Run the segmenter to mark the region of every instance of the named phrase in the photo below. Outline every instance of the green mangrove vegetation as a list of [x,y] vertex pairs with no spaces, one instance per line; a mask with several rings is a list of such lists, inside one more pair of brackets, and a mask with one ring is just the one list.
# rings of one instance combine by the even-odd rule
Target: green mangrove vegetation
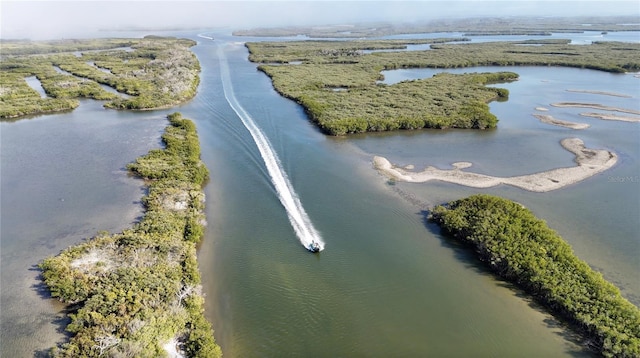
[[[89,98],[107,101],[104,106],[109,108],[138,110],[164,108],[176,105],[194,97],[199,83],[200,64],[189,48],[195,44],[193,40],[149,36],[141,39],[104,39],[39,42],[16,41],[12,42],[3,41],[3,53],[0,59],[0,119],[14,118],[27,115],[69,110],[78,107],[78,98]],[[26,77],[34,76],[39,80],[47,95],[44,99],[24,81]],[[113,89],[108,92],[104,87]]]
[[[338,135],[370,131],[428,128],[494,128],[498,120],[489,112],[488,101],[508,98],[508,90],[485,85],[515,80],[519,75],[508,72],[494,73],[441,74],[430,78],[389,85],[379,82],[382,77],[381,71],[406,68],[459,68],[479,66],[562,66],[593,69],[617,73],[640,70],[640,44],[604,42],[578,46],[569,44],[569,40],[555,40],[483,43],[464,43],[464,38],[446,39],[402,40],[304,41],[247,43],[250,60],[260,64],[258,68],[270,77],[274,87],[280,94],[297,102],[303,106],[311,119],[327,134]],[[400,51],[366,52],[373,49],[398,49],[414,44],[431,43],[431,49],[422,51]]]
[[461,32],[468,36],[483,34],[498,35],[549,35],[553,32],[616,31],[640,31],[640,26],[637,22],[637,17],[631,16],[613,16],[591,17],[580,16],[564,17],[560,16],[546,17],[522,17],[486,17],[455,19],[451,18],[409,23],[390,23],[382,22],[345,24],[321,26],[296,26],[261,28],[238,30],[233,32],[234,36],[264,36],[268,37],[305,35],[311,38],[363,38],[405,34]]
[[44,54],[70,52],[104,50],[125,47],[130,47],[136,43],[130,39],[122,39],[114,38],[112,39],[71,39],[44,41],[14,40],[10,40],[4,39],[0,40],[0,45],[2,45],[2,56],[32,55],[37,54]]
[[445,206],[438,206],[431,212],[431,219],[440,225],[444,232],[474,248],[480,260],[486,263],[497,275],[519,286],[553,312],[564,318],[585,335],[590,346],[607,357],[640,357],[640,310],[620,295],[620,290],[575,256],[570,246],[554,231],[520,204],[498,197],[487,195],[475,195],[470,197],[454,201]]
[[132,173],[145,179],[148,184],[148,194],[142,199],[146,209],[144,217],[131,228],[117,234],[103,233],[40,263],[43,280],[50,289],[52,296],[69,305],[71,320],[65,330],[71,334],[70,340],[50,350],[53,357],[154,357],[167,355],[167,351],[176,350],[189,357],[221,357],[221,352],[214,340],[211,325],[204,317],[199,273],[196,258],[196,244],[202,239],[204,231],[204,195],[202,187],[208,177],[208,171],[200,160],[200,150],[195,124],[177,113],[168,116],[170,123],[162,137],[165,148],[153,150],[127,166]]

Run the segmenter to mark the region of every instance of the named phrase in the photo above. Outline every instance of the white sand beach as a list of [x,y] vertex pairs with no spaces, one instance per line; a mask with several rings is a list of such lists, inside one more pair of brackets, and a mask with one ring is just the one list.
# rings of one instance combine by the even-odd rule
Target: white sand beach
[[617,162],[618,156],[613,152],[606,150],[589,149],[584,146],[584,142],[577,138],[567,138],[559,142],[563,147],[576,155],[575,161],[578,165],[571,167],[553,169],[546,171],[527,175],[510,177],[498,177],[465,171],[461,170],[471,167],[472,163],[464,162],[453,163],[453,169],[440,169],[430,166],[419,172],[413,172],[396,166],[390,163],[386,158],[377,156],[373,157],[373,165],[379,172],[392,179],[400,181],[419,183],[438,180],[476,188],[487,188],[503,184],[511,185],[526,190],[536,192],[546,192],[562,188],[581,181],[606,170],[612,167]]

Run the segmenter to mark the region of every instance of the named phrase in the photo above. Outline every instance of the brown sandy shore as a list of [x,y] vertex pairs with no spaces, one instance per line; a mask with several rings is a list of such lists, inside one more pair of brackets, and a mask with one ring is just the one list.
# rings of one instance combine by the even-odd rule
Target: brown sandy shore
[[541,122],[545,123],[559,126],[574,129],[585,129],[590,127],[590,125],[585,123],[579,123],[561,120],[557,119],[550,115],[534,114],[534,117],[538,118]]
[[466,162],[459,162],[452,165],[454,169],[443,170],[429,166],[421,172],[414,172],[392,165],[386,158],[375,156],[373,160],[373,165],[381,173],[394,180],[419,183],[434,180],[438,180],[476,188],[489,188],[503,183],[534,192],[545,192],[558,189],[583,180],[610,168],[617,162],[618,156],[613,152],[605,150],[599,150],[586,148],[583,141],[577,138],[566,138],[560,142],[563,147],[576,155],[575,160],[578,166],[553,169],[543,172],[520,176],[508,177],[498,177],[463,171],[462,169],[469,167],[473,164]]

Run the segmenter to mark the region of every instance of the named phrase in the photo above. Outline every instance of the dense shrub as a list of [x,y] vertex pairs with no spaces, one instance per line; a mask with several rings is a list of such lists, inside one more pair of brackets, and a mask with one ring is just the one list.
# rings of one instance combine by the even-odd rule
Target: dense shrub
[[[301,104],[313,122],[328,134],[339,135],[369,131],[428,128],[468,128],[483,129],[496,127],[498,121],[489,111],[487,103],[493,100],[505,100],[509,94],[507,89],[486,87],[486,85],[516,80],[519,75],[509,72],[453,75],[445,73],[421,80],[407,81],[391,85],[380,84],[381,71],[406,68],[455,68],[479,66],[562,66],[594,69],[612,72],[638,71],[640,67],[640,44],[600,43],[584,46],[570,46],[563,40],[481,43],[447,44],[461,39],[420,39],[421,43],[432,43],[431,50],[364,53],[369,49],[399,49],[416,42],[411,40],[300,41],[247,43],[251,61],[262,64],[258,68],[271,78],[274,87],[280,94]],[[295,60],[302,63],[292,65]],[[520,46],[524,44],[540,46]]]
[[[3,56],[0,60],[0,119],[18,117],[30,114],[39,114],[73,109],[78,106],[77,98],[89,98],[106,101],[105,106],[110,108],[139,110],[169,107],[193,98],[198,87],[200,66],[195,55],[188,49],[196,43],[190,40],[173,38],[150,37],[142,39],[105,39],[40,42],[17,42],[11,43],[7,52],[3,46]],[[25,82],[25,77],[36,76],[47,94],[47,98],[43,98]],[[110,87],[124,95],[112,93],[106,90],[101,85]],[[78,57],[71,51],[85,51]]]
[[195,125],[177,113],[169,116],[170,124],[163,135],[164,149],[151,151],[130,165],[130,170],[146,180],[149,187],[147,196],[143,200],[146,210],[144,217],[132,228],[115,235],[103,234],[43,261],[40,265],[44,281],[50,289],[52,296],[67,304],[74,304],[70,322],[66,329],[72,336],[69,341],[52,350],[52,356],[59,357],[139,356],[152,357],[165,355],[162,345],[172,339],[177,340],[188,357],[220,357],[221,352],[214,339],[211,326],[203,316],[203,299],[200,292],[200,278],[196,258],[196,245],[204,235],[204,196],[201,187],[209,174],[199,159],[200,151]]
[[476,250],[478,257],[500,276],[517,284],[554,312],[565,318],[586,335],[593,345],[606,357],[640,357],[640,310],[621,296],[620,291],[573,254],[571,247],[554,231],[520,204],[504,199],[487,195],[475,195],[464,199],[454,201],[445,206],[437,206],[432,213],[432,219],[440,225],[444,231],[457,239],[469,244]]

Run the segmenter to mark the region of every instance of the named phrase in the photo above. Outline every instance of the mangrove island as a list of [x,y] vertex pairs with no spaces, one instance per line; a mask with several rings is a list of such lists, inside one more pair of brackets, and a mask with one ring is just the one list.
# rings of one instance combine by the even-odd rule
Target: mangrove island
[[170,123],[162,137],[165,148],[153,150],[127,166],[132,173],[144,179],[148,185],[148,194],[142,199],[146,210],[143,218],[131,228],[117,234],[104,233],[76,246],[67,249],[58,255],[44,260],[40,265],[44,281],[51,291],[52,296],[69,305],[70,322],[65,329],[71,336],[70,341],[51,350],[52,357],[98,357],[106,355],[114,357],[157,357],[176,351],[190,357],[221,357],[221,351],[214,339],[211,324],[205,319],[195,245],[203,238],[205,221],[203,185],[208,177],[208,170],[200,160],[200,148],[195,125],[177,113],[167,116]]
[[[190,48],[197,43],[191,40],[168,37],[147,36],[141,39],[113,39],[67,40],[39,42],[3,40],[0,66],[0,120],[30,115],[72,110],[79,105],[78,98],[89,98],[106,101],[104,107],[118,109],[145,110],[172,107],[194,97],[199,83],[200,64]],[[41,95],[27,83],[28,78],[35,78],[45,93]]]
[[586,263],[575,256],[570,246],[554,231],[520,204],[491,195],[475,195],[467,198],[453,201],[444,206],[438,206],[432,212],[430,218],[442,227],[443,231],[454,238],[471,246],[476,252],[479,259],[487,264],[492,271],[526,291],[553,313],[562,317],[586,337],[589,346],[606,357],[640,357],[640,310],[620,295],[620,291]]
[[[489,110],[488,101],[508,99],[508,90],[485,85],[518,80],[518,75],[512,72],[452,74],[441,73],[425,79],[406,81],[391,85],[380,83],[383,70],[414,68],[435,68],[440,69],[482,66],[563,66],[621,73],[640,70],[640,43],[596,42],[590,45],[572,46],[569,40],[529,40],[510,42],[468,43],[467,38],[441,38],[437,39],[402,40],[298,41],[276,42],[250,42],[246,44],[250,52],[249,59],[259,65],[258,69],[270,77],[274,87],[280,94],[295,101],[304,107],[309,117],[324,132],[331,135],[342,135],[362,132],[428,128],[465,128],[484,129],[496,127],[498,120]],[[422,51],[388,51],[405,49],[409,45],[430,43],[430,49]]]

